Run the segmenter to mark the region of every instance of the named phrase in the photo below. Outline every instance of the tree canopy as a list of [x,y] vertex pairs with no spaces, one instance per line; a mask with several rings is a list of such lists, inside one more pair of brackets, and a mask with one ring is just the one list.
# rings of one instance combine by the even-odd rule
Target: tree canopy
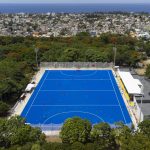
[[45,136],[46,135],[42,134],[41,130],[37,128],[33,128],[29,125],[26,125],[24,119],[18,116],[14,117],[9,118],[11,119],[0,119],[0,147],[4,147],[5,148],[10,147],[15,145],[19,145],[22,146],[26,144],[31,142],[32,143],[37,143],[35,142],[41,143],[45,142]]
[[147,76],[150,80],[150,65],[148,65],[146,69],[145,76],[146,74],[146,78]]
[[39,128],[33,128],[25,123],[25,119],[18,116],[16,116],[9,119],[0,119],[0,149],[17,150],[121,150],[150,150],[150,120],[146,120],[140,123],[138,130],[133,130],[127,126],[120,122],[116,123],[115,127],[111,128],[109,124],[103,122],[96,124],[92,127],[90,122],[84,119],[77,117],[67,119],[64,124],[61,130],[60,134],[61,140],[62,138],[62,143],[46,142],[44,135]]
[[87,141],[91,138],[89,137],[90,133],[92,127],[90,122],[87,120],[83,120],[80,118],[76,117],[74,118],[70,118],[66,120],[61,130],[60,135],[61,138],[63,143],[67,143],[71,144],[75,142],[87,143]]

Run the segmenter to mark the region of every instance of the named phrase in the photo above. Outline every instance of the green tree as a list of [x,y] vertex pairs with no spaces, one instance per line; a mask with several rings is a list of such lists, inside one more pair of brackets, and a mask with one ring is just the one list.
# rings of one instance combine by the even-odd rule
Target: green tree
[[145,75],[146,77],[150,78],[150,65],[148,65],[146,69]]
[[24,145],[28,143],[36,143],[34,142],[44,143],[45,141],[45,135],[41,133],[41,130],[37,128],[33,128],[30,126],[25,124],[25,120],[22,118],[18,116],[14,116],[16,117],[12,117],[9,119],[1,119],[0,122],[0,147],[9,147],[15,145]]
[[150,56],[150,42],[147,42],[145,45],[145,49],[147,56]]
[[32,144],[33,143],[28,143],[24,145],[23,146],[15,145],[8,148],[6,149],[11,150],[31,150]]
[[33,144],[31,150],[41,150],[41,146],[38,144]]
[[91,132],[91,134],[92,141],[93,141],[99,144],[102,150],[103,149],[116,149],[116,146],[115,139],[111,131],[111,126],[110,128],[109,124],[105,123],[101,123],[94,125],[94,126]]
[[150,139],[150,120],[144,120],[143,122],[139,123],[138,128],[139,126],[139,132],[146,136]]
[[150,139],[149,139],[145,136],[143,134],[137,133],[139,134],[134,134],[128,138],[124,138],[124,141],[123,139],[121,146],[120,144],[120,149],[123,150],[149,150],[150,148]]
[[96,150],[96,147],[94,143],[87,143],[85,146],[85,150]]
[[107,33],[103,34],[100,36],[100,42],[105,43],[103,44],[108,44],[109,42],[109,36],[111,36]]
[[60,135],[61,138],[63,143],[73,143],[77,142],[86,143],[89,141],[90,132],[92,127],[91,128],[91,124],[88,120],[84,120],[78,117],[73,117],[75,118],[70,118],[66,120],[61,130]]
[[9,105],[1,101],[0,102],[0,118],[2,116],[6,116],[8,113],[10,107],[9,106]]
[[81,32],[77,34],[77,37],[89,37],[90,35],[90,33],[88,32]]
[[132,132],[130,128],[122,123],[123,122],[118,122],[117,124],[116,122],[116,126],[113,130],[112,128],[112,133],[115,138],[115,140],[118,146],[116,147],[123,147],[121,146],[128,142],[130,142],[130,138],[132,137]]
[[71,150],[70,146],[71,147],[72,146],[67,144],[61,143],[56,143],[52,142],[54,143],[48,142],[46,144],[45,142],[42,146],[42,150]]
[[84,147],[84,145],[83,144],[79,142],[76,142],[71,145],[71,150],[85,150]]
[[72,48],[67,48],[66,50],[65,48],[63,55],[62,56],[62,60],[65,61],[71,62],[74,61],[78,61],[78,59],[80,55],[80,51],[78,49]]

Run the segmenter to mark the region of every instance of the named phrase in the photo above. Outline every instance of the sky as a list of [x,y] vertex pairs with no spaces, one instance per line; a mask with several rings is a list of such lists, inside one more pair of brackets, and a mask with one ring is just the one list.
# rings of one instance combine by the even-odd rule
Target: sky
[[0,3],[150,3],[150,0],[0,0]]

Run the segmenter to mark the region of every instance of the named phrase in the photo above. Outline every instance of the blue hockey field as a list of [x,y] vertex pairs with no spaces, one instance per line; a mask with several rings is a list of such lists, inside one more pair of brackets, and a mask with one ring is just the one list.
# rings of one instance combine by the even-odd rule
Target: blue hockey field
[[111,70],[46,70],[44,74],[39,83],[35,89],[27,104],[21,114],[21,116],[25,118],[27,123],[39,126],[44,125],[48,125],[52,124],[55,125],[59,125],[63,123],[67,118],[75,117],[76,116],[80,117],[84,119],[88,119],[93,125],[102,122],[106,122],[112,125],[116,122],[122,122],[127,125],[131,125],[132,123],[131,119],[119,89],[113,74]]

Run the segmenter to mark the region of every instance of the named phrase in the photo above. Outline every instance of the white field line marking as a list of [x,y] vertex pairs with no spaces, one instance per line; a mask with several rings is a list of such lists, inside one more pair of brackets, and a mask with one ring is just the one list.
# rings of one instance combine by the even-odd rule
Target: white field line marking
[[109,71],[108,72],[111,82],[112,85],[117,99],[118,101],[118,103],[120,107],[122,114],[123,117],[126,124],[127,124],[126,119],[123,112],[122,107],[121,107],[119,99],[113,84]]
[[40,87],[33,100],[25,116],[25,118],[28,114],[37,96],[39,92],[45,81],[45,80],[47,77],[49,73],[49,71],[48,71],[46,76],[43,81]]
[[56,91],[61,92],[114,92],[114,90],[40,90],[40,92],[58,92]]
[[105,80],[103,81],[107,80],[106,81],[111,79],[61,79],[57,78],[59,79],[45,79],[48,80],[53,80],[51,81],[56,80],[80,80],[78,81],[82,80],[80,81],[84,80],[82,81],[88,80],[86,81],[93,80],[91,81],[96,80]]
[[63,106],[67,107],[65,106],[70,107],[121,107],[118,105],[31,105],[34,107],[65,107]]
[[59,115],[71,113],[76,113],[89,114],[96,117],[103,122],[105,121],[102,119],[102,118],[95,114],[87,112],[81,111],[67,111],[69,112],[64,112],[58,113],[54,115],[51,116],[44,121],[41,127],[45,125],[43,124],[47,124],[45,123],[50,119]]
[[[97,70],[94,70],[94,72],[84,75],[70,75],[63,72],[65,71],[60,70],[60,73],[65,76],[80,77],[89,76],[95,75],[97,72]],[[80,71],[80,70],[79,69],[79,71]],[[81,69],[81,71],[82,71],[82,70]]]

